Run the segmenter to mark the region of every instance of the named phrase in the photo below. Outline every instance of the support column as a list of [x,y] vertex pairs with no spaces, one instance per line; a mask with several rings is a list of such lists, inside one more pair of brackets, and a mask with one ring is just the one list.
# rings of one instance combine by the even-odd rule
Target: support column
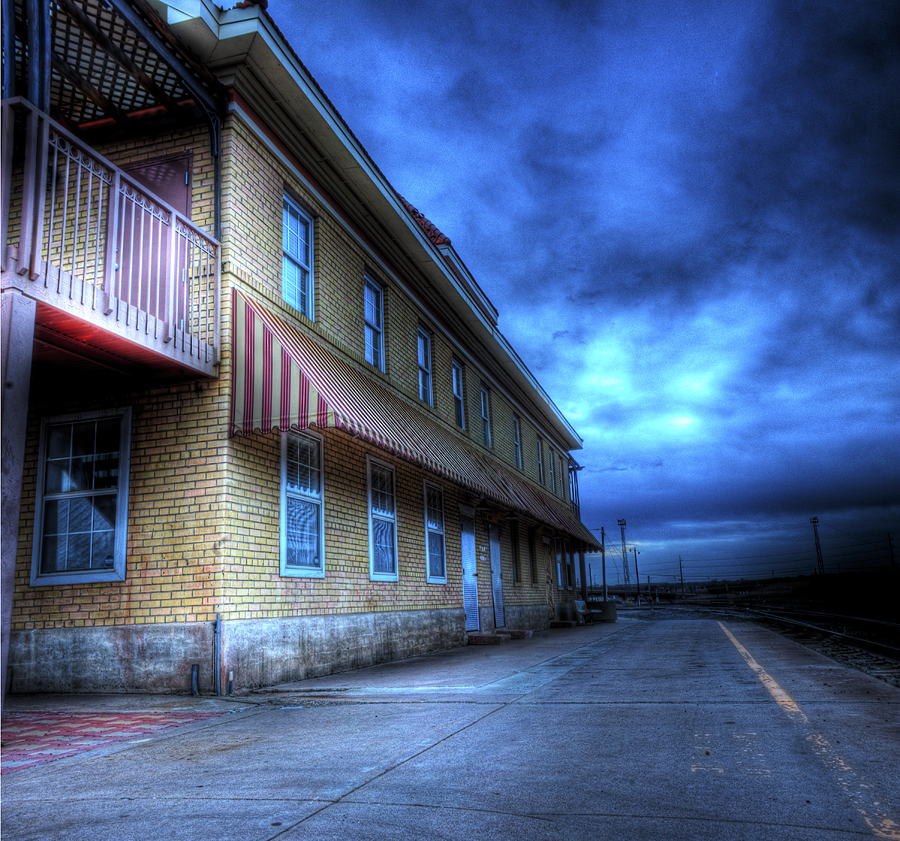
[[21,496],[35,320],[35,302],[14,289],[7,289],[0,295],[2,342],[2,404],[0,408],[0,424],[2,428],[2,501],[2,537],[0,541],[2,572],[0,583],[2,590],[2,663],[0,667],[2,682],[2,698],[5,699],[7,666],[15,574]]
[[588,584],[586,572],[585,555],[584,549],[579,549],[579,561],[581,576],[581,599],[587,602],[588,598]]

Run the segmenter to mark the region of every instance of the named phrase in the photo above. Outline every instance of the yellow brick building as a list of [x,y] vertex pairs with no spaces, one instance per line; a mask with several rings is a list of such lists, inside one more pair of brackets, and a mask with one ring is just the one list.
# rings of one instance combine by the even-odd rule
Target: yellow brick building
[[[4,455],[4,671],[10,691],[221,691],[228,675],[236,691],[464,644],[468,634],[506,628],[541,628],[567,612],[583,581],[584,551],[597,547],[578,515],[575,451],[581,440],[497,329],[497,312],[445,235],[395,192],[323,94],[263,8],[247,3],[226,11],[200,0],[181,2],[177,11],[161,0],[87,0],[86,12],[34,21],[29,0],[19,0],[20,32],[43,25],[70,53],[53,66],[39,54],[14,77],[33,81],[22,91],[4,77],[3,213]],[[105,64],[89,60],[85,44],[108,52]]]

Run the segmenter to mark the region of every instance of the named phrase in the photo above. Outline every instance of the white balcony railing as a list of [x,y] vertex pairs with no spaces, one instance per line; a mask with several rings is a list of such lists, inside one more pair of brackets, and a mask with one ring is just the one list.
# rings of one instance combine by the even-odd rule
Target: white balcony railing
[[68,303],[78,311],[99,315],[105,327],[146,344],[166,344],[166,356],[181,357],[202,370],[218,362],[219,266],[218,243],[181,214],[26,101],[15,99],[3,102],[4,129],[2,250],[3,270],[14,256],[16,273],[35,297],[48,303]]

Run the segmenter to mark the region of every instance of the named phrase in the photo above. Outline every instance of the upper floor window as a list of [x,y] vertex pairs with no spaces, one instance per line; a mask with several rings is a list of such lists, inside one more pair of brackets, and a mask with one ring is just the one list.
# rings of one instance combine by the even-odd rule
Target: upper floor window
[[514,453],[515,466],[521,470],[523,465],[522,460],[521,435],[521,426],[519,417],[514,415],[512,419],[512,425]]
[[431,336],[423,329],[419,327],[417,340],[418,348],[418,360],[419,394],[420,399],[433,406],[432,385]]
[[549,448],[549,468],[551,483],[551,489],[553,493],[557,492],[555,461],[554,451]]
[[377,284],[366,277],[364,293],[365,351],[365,360],[383,372],[384,366],[383,307],[383,289]]
[[452,382],[455,413],[455,421],[458,427],[465,429],[465,419],[463,393],[463,369],[461,363],[454,359],[452,362]]
[[309,318],[313,320],[313,252],[312,237],[313,225],[312,218],[301,210],[295,203],[285,196],[283,200],[283,260],[282,293],[283,299]]
[[398,580],[397,562],[396,499],[393,468],[388,465],[369,459],[369,524],[370,546],[370,577],[374,580]]
[[480,406],[482,422],[483,440],[484,445],[488,447],[492,447],[491,428],[490,401],[490,394],[487,387],[482,386],[480,390]]
[[281,515],[281,576],[319,576],[323,575],[322,452],[320,440],[315,437],[293,433],[283,434],[282,449]]
[[42,422],[39,450],[37,497],[31,585],[121,581],[125,579],[131,420],[131,409],[122,409],[111,412],[87,413],[48,419]]
[[426,483],[425,488],[426,563],[427,575],[427,581],[435,583],[446,583],[445,538],[443,502],[443,497],[441,489]]
[[540,484],[545,484],[545,475],[543,459],[543,443],[542,438],[538,435],[536,444],[537,466],[538,477]]

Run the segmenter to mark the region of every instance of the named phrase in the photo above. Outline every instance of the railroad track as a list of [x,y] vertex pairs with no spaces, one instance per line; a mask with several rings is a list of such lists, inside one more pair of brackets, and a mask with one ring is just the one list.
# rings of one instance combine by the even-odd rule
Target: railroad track
[[655,608],[649,618],[663,618],[667,612],[684,619],[691,613],[708,616],[712,615],[756,621],[845,665],[857,669],[900,689],[900,624],[860,617],[852,617],[792,606],[738,606],[723,600],[713,603],[693,603]]

